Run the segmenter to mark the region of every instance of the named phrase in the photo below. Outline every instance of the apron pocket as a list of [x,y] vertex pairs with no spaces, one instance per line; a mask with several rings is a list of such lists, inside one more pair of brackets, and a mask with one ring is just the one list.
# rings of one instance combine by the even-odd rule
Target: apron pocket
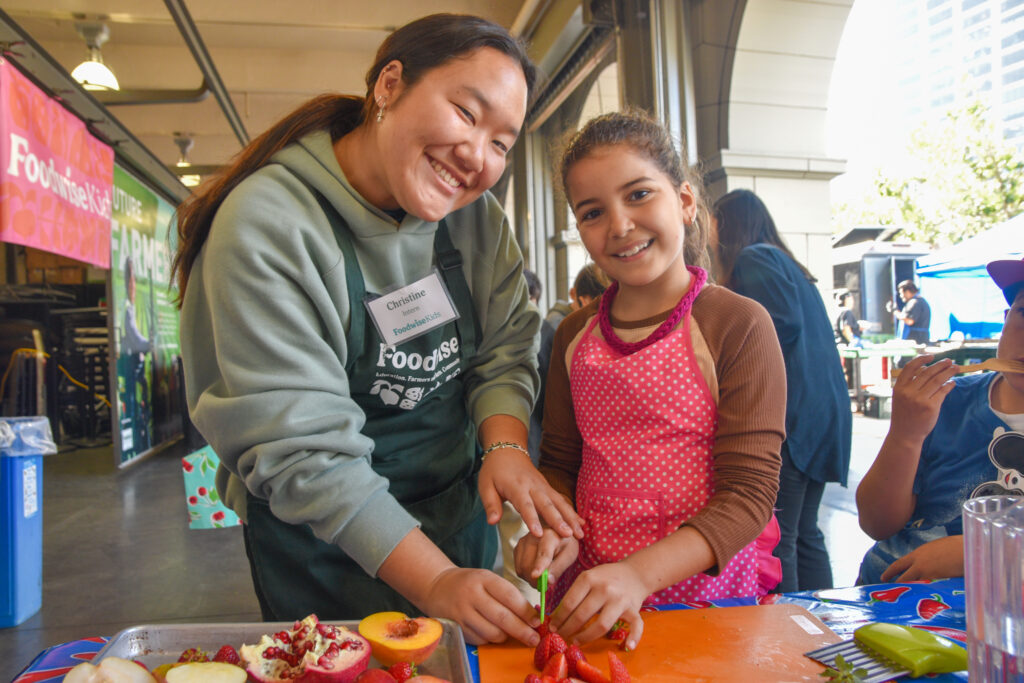
[[601,564],[615,562],[665,537],[667,533],[664,496],[661,492],[597,487],[587,487],[581,500],[580,511],[588,524],[580,556],[585,566],[591,567]]

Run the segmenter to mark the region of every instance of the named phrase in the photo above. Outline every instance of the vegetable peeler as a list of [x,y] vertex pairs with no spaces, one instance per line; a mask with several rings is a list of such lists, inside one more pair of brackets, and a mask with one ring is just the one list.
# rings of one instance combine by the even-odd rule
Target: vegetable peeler
[[856,629],[853,639],[804,653],[808,657],[834,669],[837,655],[841,655],[848,665],[866,670],[861,680],[865,683],[877,683],[909,675],[914,678],[930,673],[948,673],[968,669],[967,650],[950,640],[928,631],[910,626],[885,623],[871,623]]

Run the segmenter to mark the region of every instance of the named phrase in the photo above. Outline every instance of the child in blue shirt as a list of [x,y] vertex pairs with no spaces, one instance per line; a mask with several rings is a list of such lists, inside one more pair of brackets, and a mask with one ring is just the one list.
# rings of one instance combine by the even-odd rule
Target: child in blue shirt
[[[880,452],[858,488],[856,495],[861,528],[878,542],[865,554],[857,583],[864,584],[964,576],[961,504],[970,497],[1003,494],[1024,496],[1024,373],[996,372],[955,377],[958,369],[948,358],[928,366],[933,356],[919,356],[906,365],[894,387],[891,426]],[[993,261],[987,269],[1010,305],[998,345],[997,358],[1024,362],[1024,259]]]

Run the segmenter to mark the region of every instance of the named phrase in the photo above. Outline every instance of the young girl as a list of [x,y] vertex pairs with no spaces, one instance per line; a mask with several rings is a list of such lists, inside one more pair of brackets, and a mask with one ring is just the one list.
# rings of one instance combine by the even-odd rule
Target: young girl
[[761,305],[707,282],[706,211],[665,128],[640,113],[612,113],[590,121],[572,140],[562,158],[561,177],[584,244],[594,262],[614,281],[601,298],[564,319],[556,334],[547,384],[540,469],[555,488],[573,502],[587,525],[583,540],[565,539],[552,532],[523,539],[517,547],[517,572],[532,581],[546,568],[559,578],[554,598],[564,595],[549,624],[566,638],[586,642],[601,636],[620,618],[631,626],[626,645],[634,648],[642,636],[641,606],[764,593],[778,582],[778,565],[770,553],[779,536],[771,512],[777,489],[785,409],[785,368],[771,320]]

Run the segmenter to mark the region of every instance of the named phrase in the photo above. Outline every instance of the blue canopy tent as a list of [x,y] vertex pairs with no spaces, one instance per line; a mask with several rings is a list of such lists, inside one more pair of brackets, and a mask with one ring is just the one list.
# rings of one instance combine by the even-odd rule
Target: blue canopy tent
[[952,246],[935,251],[918,259],[916,270],[922,295],[930,304],[932,312],[930,334],[932,340],[948,339],[955,331],[974,339],[993,337],[1002,327],[1006,303],[1001,292],[991,280],[985,268],[988,262],[999,259],[1018,259],[1024,257],[1024,213],[982,233]]

